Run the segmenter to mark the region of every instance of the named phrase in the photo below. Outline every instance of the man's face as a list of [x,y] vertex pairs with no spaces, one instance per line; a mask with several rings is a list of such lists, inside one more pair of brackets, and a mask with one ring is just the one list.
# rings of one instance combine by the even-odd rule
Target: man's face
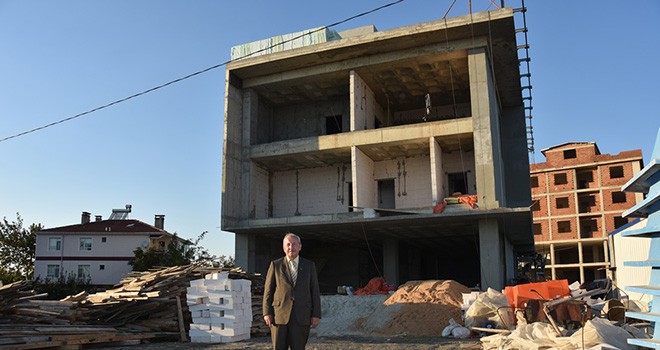
[[289,236],[290,237],[286,237],[283,241],[283,249],[287,257],[292,260],[296,258],[298,255],[302,247],[302,245],[297,241],[295,237]]

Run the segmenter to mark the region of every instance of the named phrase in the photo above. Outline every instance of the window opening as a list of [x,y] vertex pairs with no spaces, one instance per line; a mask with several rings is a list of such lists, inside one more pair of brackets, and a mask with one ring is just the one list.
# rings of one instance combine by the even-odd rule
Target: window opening
[[626,203],[626,194],[623,192],[619,191],[615,191],[611,193],[613,203]]
[[609,168],[610,172],[610,178],[612,179],[619,178],[623,178],[624,176],[623,166],[612,166]]
[[567,184],[568,182],[566,173],[560,173],[558,174],[554,174],[554,184],[556,185]]
[[568,208],[569,206],[569,202],[568,197],[559,197],[557,198],[556,199],[556,207],[557,209],[561,209]]
[[570,221],[558,221],[557,224],[558,232],[561,233],[567,233],[571,231],[571,225]]
[[342,132],[342,117],[343,116],[340,115],[336,116],[330,116],[325,118],[326,120],[326,135],[337,134]]
[[458,173],[451,173],[447,174],[448,180],[448,189],[450,194],[452,195],[456,193],[464,194],[468,194],[467,183],[467,172],[462,172]]
[[569,149],[571,150],[567,150],[563,151],[563,155],[564,159],[572,159],[576,158],[576,150],[574,149]]
[[615,216],[614,219],[614,225],[615,229],[617,229],[627,224],[628,223],[628,219],[620,216]]
[[531,187],[534,188],[538,188],[539,186],[538,180],[538,176],[535,176],[531,177]]

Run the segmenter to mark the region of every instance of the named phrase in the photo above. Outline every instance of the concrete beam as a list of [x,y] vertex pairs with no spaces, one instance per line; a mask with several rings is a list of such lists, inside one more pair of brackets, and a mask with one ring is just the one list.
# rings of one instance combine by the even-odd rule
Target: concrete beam
[[338,72],[359,69],[364,67],[393,62],[407,59],[427,57],[442,54],[436,61],[447,60],[447,61],[466,57],[468,49],[487,46],[487,41],[485,37],[477,37],[473,39],[469,39],[450,42],[448,46],[446,43],[441,43],[410,49],[366,56],[349,59],[343,61],[311,66],[252,78],[243,79],[243,88],[248,88],[275,83],[279,83],[292,80]]
[[442,137],[460,134],[471,134],[474,126],[470,117],[459,119],[440,121],[370,130],[365,130],[346,133],[307,138],[282,141],[252,146],[249,154],[252,159],[267,157],[274,157],[299,153],[312,152],[345,148],[353,146],[362,146],[418,140],[423,140],[427,142],[429,137]]

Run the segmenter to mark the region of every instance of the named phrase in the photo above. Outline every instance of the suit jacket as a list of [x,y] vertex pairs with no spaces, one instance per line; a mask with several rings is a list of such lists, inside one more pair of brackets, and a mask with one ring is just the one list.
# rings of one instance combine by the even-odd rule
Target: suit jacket
[[291,317],[295,317],[299,324],[304,325],[310,325],[310,321],[311,317],[321,318],[321,313],[320,292],[315,264],[312,261],[299,257],[297,279],[295,287],[293,286],[287,264],[286,256],[271,262],[266,276],[264,289],[263,306],[263,315],[273,315],[275,325],[287,325]]

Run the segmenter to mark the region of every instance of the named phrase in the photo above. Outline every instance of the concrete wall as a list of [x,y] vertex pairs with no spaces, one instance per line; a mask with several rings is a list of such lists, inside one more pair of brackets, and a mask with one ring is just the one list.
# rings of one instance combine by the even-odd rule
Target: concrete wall
[[499,110],[492,80],[491,68],[488,63],[485,49],[480,48],[468,50],[468,61],[470,81],[471,110],[473,118],[475,161],[477,188],[479,199],[479,207],[487,209],[496,208],[506,204],[502,168],[502,161],[500,145],[501,141],[499,126]]
[[467,172],[467,184],[468,194],[477,194],[476,174],[475,165],[475,155],[474,151],[457,151],[451,152],[443,152],[442,156],[444,172],[443,176],[444,190],[447,196],[452,195],[448,192],[447,183],[447,174]]
[[500,117],[501,151],[503,170],[504,187],[507,207],[525,207],[531,205],[529,166],[529,159],[527,149],[527,137],[524,110],[521,106],[517,108],[504,108]]
[[289,104],[282,106],[273,107],[272,112],[272,141],[278,141],[309,137],[314,137],[326,134],[326,117],[342,115],[342,130],[346,131],[349,119],[349,106],[348,96],[331,98],[322,102],[313,102],[298,104]]
[[351,131],[374,129],[376,119],[379,119],[382,124],[386,124],[386,116],[382,108],[376,101],[374,92],[366,83],[355,71],[350,71],[350,113],[351,117],[350,128]]
[[[243,111],[242,90],[236,87],[230,83],[229,72],[227,72],[225,91],[225,102],[223,156],[222,195],[222,203],[240,203],[241,199],[241,167],[242,145],[242,129]],[[230,226],[238,222],[242,215],[247,215],[247,213],[242,213],[239,205],[222,205],[221,209],[222,213],[222,227]]]
[[[336,190],[342,187],[340,182],[338,186],[337,166],[330,167],[303,169],[296,171],[273,172],[272,181],[273,205],[273,217],[281,217],[294,216],[297,210],[300,215],[307,215],[348,212],[348,202],[338,200],[340,194]],[[344,198],[348,198],[348,186],[343,186]],[[298,188],[296,191],[296,172],[298,172]],[[350,172],[347,168],[347,177],[350,178]]]
[[268,170],[260,167],[253,163],[251,168],[252,180],[250,190],[251,210],[249,216],[250,218],[261,219],[270,217],[270,197],[271,193],[270,182],[270,175]]
[[[374,167],[373,180],[395,179],[395,208],[412,208],[426,206],[430,206],[432,203],[430,162],[428,156],[420,156],[418,157],[397,159],[374,162]],[[373,201],[378,201],[376,197]],[[406,174],[403,174],[404,170]]]
[[372,160],[355,146],[351,147],[352,157],[352,169],[353,195],[355,206],[360,207],[377,208],[377,183],[373,178],[374,171],[375,169],[373,160]]

